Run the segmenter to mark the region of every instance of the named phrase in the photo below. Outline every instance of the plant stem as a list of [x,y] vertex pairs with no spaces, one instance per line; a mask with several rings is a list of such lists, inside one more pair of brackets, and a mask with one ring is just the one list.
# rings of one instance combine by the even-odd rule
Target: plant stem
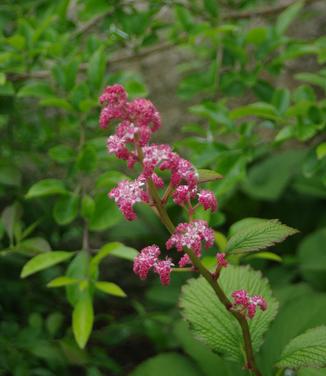
[[[235,318],[238,322],[241,328],[244,341],[246,356],[246,368],[252,371],[257,376],[262,376],[255,363],[254,352],[253,350],[250,332],[247,320],[244,315],[239,312],[230,310],[232,304],[228,298],[212,273],[204,266],[200,260],[191,249],[186,249],[185,251],[188,255],[193,265],[197,268],[199,272],[206,280],[210,284],[219,300],[225,307]],[[154,183],[149,178],[148,184],[150,193],[157,209],[160,215],[161,220],[171,234],[174,234],[175,227],[171,220],[162,203]],[[142,159],[141,153],[137,155]]]

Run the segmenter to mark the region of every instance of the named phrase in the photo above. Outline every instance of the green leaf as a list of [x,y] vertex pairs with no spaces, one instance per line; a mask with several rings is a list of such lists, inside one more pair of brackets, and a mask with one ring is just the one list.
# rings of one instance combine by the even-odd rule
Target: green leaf
[[102,231],[109,228],[113,226],[122,220],[122,217],[114,201],[108,198],[107,194],[100,194],[95,197],[95,207],[93,215],[90,221],[90,227],[89,227],[91,231]]
[[102,83],[104,79],[105,75],[106,64],[104,52],[102,47],[100,47],[92,56],[89,61],[88,68],[88,81],[91,87],[96,91],[101,89]]
[[324,158],[326,155],[326,142],[322,142],[324,143],[319,144],[316,149],[317,158],[320,160]]
[[73,109],[72,105],[65,99],[60,97],[50,97],[43,99],[40,101],[40,105],[48,107],[55,107],[69,111],[72,111]]
[[282,224],[276,218],[271,220],[267,220],[263,222],[251,225],[248,228],[244,228],[232,236],[229,240],[226,247],[225,252],[232,253],[244,253],[262,250],[275,244],[281,242],[289,236],[294,234],[298,232],[298,230],[292,228]]
[[82,197],[81,206],[81,215],[85,220],[89,220],[92,218],[94,211],[95,207],[95,203],[93,199],[90,195],[85,195]]
[[299,173],[302,167],[303,160],[306,154],[305,150],[290,150],[271,156],[257,163],[249,170],[248,177],[242,187],[244,191],[252,197],[265,200],[274,201],[281,196],[295,174]]
[[79,197],[78,195],[71,193],[70,194],[61,196],[56,202],[53,211],[53,215],[56,222],[61,225],[66,225],[72,222],[76,217],[78,213]]
[[72,252],[58,251],[54,251],[52,252],[48,252],[38,255],[34,257],[25,264],[22,270],[21,274],[21,278],[24,278],[30,275],[50,267],[67,260],[72,257],[76,253]]
[[0,165],[0,184],[2,184],[10,186],[18,186],[21,184],[21,180],[22,178],[21,173],[18,168],[12,165],[6,164],[2,165]]
[[15,251],[23,252],[29,254],[36,254],[46,252],[50,252],[51,248],[47,240],[43,238],[39,237],[33,237],[35,238],[30,238],[20,242],[15,248]]
[[163,353],[154,357],[153,357],[146,360],[138,366],[135,370],[130,373],[130,376],[167,376],[165,375],[174,376],[179,376],[183,375],[192,376],[201,376],[201,373],[192,361],[191,361],[186,357],[180,354],[176,353]]
[[[198,338],[204,340],[214,352],[223,354],[226,358],[238,362],[243,362],[244,346],[240,327],[237,321],[225,308],[217,298],[213,290],[206,280],[201,277],[197,279],[192,279],[183,287],[180,300],[180,304],[184,318],[190,323],[190,327]],[[259,310],[254,318],[248,322],[250,330],[254,351],[258,351],[263,341],[263,336],[277,313],[278,305],[276,299],[272,297],[272,293],[267,280],[262,278],[261,273],[248,267],[237,267],[230,264],[220,276],[219,280],[221,287],[229,298],[234,290],[246,289],[250,295],[263,295],[268,304],[268,310],[263,312]]]
[[77,168],[81,170],[82,171],[90,173],[91,172],[96,168],[97,156],[96,150],[95,150],[94,146],[90,145],[85,145],[87,146],[83,147],[78,156],[77,161]]
[[283,368],[287,367],[296,369],[304,367],[319,368],[326,367],[326,326],[321,326],[309,330],[291,340],[282,352],[281,359],[275,366]]
[[92,331],[94,318],[93,305],[92,298],[88,292],[81,296],[75,306],[73,311],[72,322],[72,326],[75,339],[77,343],[80,348],[84,348],[87,342]]
[[54,279],[47,284],[47,287],[52,288],[56,287],[60,287],[75,284],[79,283],[82,281],[79,279],[77,279],[64,276],[61,276]]
[[39,82],[35,82],[37,83],[30,83],[22,87],[19,91],[17,95],[19,97],[32,97],[45,98],[50,97],[54,94],[53,93],[52,89],[47,84]]
[[229,230],[229,236],[233,235],[254,225],[268,221],[268,220],[260,218],[250,217],[248,217],[236,222],[233,224],[231,226]]
[[260,253],[250,255],[246,257],[246,260],[257,259],[262,259],[274,261],[278,262],[282,262],[282,258],[278,255],[272,252],[258,252]]
[[214,18],[215,18],[218,16],[219,12],[219,6],[217,1],[213,0],[204,0],[204,6],[206,11]]
[[[88,278],[89,266],[89,255],[87,251],[79,251],[76,256],[71,262],[68,267],[66,275],[67,277],[75,279],[84,280]],[[79,286],[73,285],[67,285],[66,290],[67,299],[71,305],[75,305],[81,295],[81,291]]]
[[230,112],[230,117],[232,120],[236,120],[243,117],[253,116],[273,120],[279,120],[279,117],[275,107],[273,105],[266,103],[262,102],[259,102],[255,103],[244,106],[239,107],[235,109]]
[[21,205],[17,202],[15,202],[15,203],[11,205],[6,207],[3,211],[1,215],[1,221],[11,242],[13,241],[14,231],[14,229],[15,225],[20,218],[22,214],[22,209]]
[[65,145],[60,144],[51,148],[50,148],[48,153],[51,158],[55,161],[59,163],[63,163],[69,162],[73,160],[75,155],[74,149],[70,147]]
[[278,35],[285,33],[288,28],[295,18],[296,18],[304,4],[304,1],[297,1],[292,5],[290,6],[279,15],[276,22],[275,26],[275,30]]
[[206,169],[199,169],[197,170],[199,177],[199,183],[204,183],[221,179],[224,177],[222,175],[214,171]]
[[128,247],[121,243],[117,242],[110,242],[101,247],[101,248],[93,258],[91,263],[96,263],[98,264],[101,260],[109,255],[111,255],[124,259],[131,261],[133,261],[136,256],[138,255],[138,251],[134,248]]
[[101,281],[99,281],[95,283],[95,287],[99,290],[103,292],[114,296],[121,297],[125,297],[127,296],[125,292],[116,284],[111,282]]
[[56,179],[45,179],[36,183],[31,187],[30,188],[25,196],[28,199],[36,197],[46,196],[53,195],[61,194],[65,194],[68,192],[67,191],[64,185],[63,181]]

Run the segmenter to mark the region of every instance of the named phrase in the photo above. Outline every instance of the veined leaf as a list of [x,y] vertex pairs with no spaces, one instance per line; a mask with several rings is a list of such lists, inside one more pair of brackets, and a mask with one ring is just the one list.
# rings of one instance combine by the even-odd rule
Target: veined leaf
[[126,293],[116,284],[111,282],[101,281],[99,281],[95,283],[95,287],[99,290],[103,292],[114,296],[121,297],[126,297]]
[[88,340],[91,333],[93,327],[94,315],[93,308],[92,299],[89,293],[87,292],[80,297],[77,303],[74,308],[73,314],[72,321],[73,332],[77,343],[80,348],[84,348]]
[[271,220],[267,220],[261,223],[258,223],[243,229],[237,233],[232,236],[229,240],[226,247],[225,252],[240,253],[246,253],[265,249],[266,248],[284,240],[285,238],[298,232],[297,230],[282,224],[276,218]]
[[[244,348],[240,327],[237,321],[225,308],[217,298],[213,290],[206,280],[201,277],[197,279],[192,279],[183,287],[180,302],[184,318],[189,322],[194,334],[208,344],[212,350],[225,355],[228,359],[241,362],[243,358]],[[230,266],[224,270],[219,279],[220,284],[229,298],[234,290],[246,289],[250,295],[263,295],[268,304],[268,308],[265,312],[257,311],[256,316],[248,322],[252,338],[254,350],[257,352],[263,341],[263,336],[269,325],[276,315],[278,307],[278,303],[273,297],[267,280],[262,278],[261,273],[253,270],[249,267],[228,265]]]
[[67,260],[72,257],[76,253],[72,252],[58,251],[54,251],[52,252],[48,252],[38,255],[34,257],[25,264],[22,270],[21,274],[21,278],[24,278],[39,271],[46,269],[52,266]]
[[282,352],[281,359],[276,365],[277,367],[286,368],[284,367],[295,368],[308,367],[319,368],[326,367],[326,326],[321,326],[309,330],[291,340]]

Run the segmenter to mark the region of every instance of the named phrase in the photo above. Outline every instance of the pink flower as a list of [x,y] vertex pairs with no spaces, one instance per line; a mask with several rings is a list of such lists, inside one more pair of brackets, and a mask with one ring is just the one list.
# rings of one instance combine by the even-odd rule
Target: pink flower
[[158,274],[160,278],[162,285],[168,285],[170,282],[170,275],[173,264],[171,259],[159,260],[160,250],[157,245],[153,244],[153,245],[146,247],[136,256],[134,260],[133,271],[143,280],[147,278],[149,271],[153,268],[154,272]]
[[154,245],[151,245],[141,250],[141,252],[135,257],[134,262],[133,269],[134,273],[138,275],[142,280],[146,279],[149,271],[155,264],[157,261],[160,254],[160,250],[158,246]]
[[226,267],[228,266],[228,262],[226,258],[225,259],[226,254],[224,253],[217,253],[216,257],[217,259],[217,264],[222,267]]
[[239,305],[247,306],[249,302],[249,296],[246,290],[236,290],[238,291],[234,291],[231,296],[232,296],[234,300],[234,304]]
[[212,213],[213,212],[217,210],[217,201],[215,196],[213,192],[208,190],[201,190],[198,194],[198,199],[199,203],[203,206],[205,210],[211,209]]
[[147,193],[143,190],[146,181],[143,177],[139,177],[139,178],[133,181],[129,180],[124,180],[118,183],[118,186],[112,189],[109,194],[109,197],[115,200],[119,208],[127,220],[132,220],[136,219],[136,215],[133,210],[133,206],[138,202],[149,202],[149,197]]
[[126,146],[125,138],[121,138],[116,135],[112,135],[108,138],[107,143],[107,148],[109,153],[111,153],[115,154],[117,158],[124,160],[128,160],[130,156],[130,152]]
[[197,189],[196,188],[192,188],[187,185],[181,185],[179,186],[178,186],[173,194],[173,199],[176,204],[181,205],[185,204],[189,202],[195,197]]
[[154,270],[158,275],[159,273],[160,280],[163,286],[164,285],[169,285],[170,281],[170,278],[171,268],[173,265],[172,260],[168,258],[166,259],[157,261],[155,265],[154,266]]
[[245,290],[239,290],[232,293],[233,300],[234,298],[233,308],[238,309],[240,309],[240,311],[246,311],[248,315],[248,316],[251,320],[255,315],[258,306],[264,312],[267,308],[267,303],[263,297],[258,295],[251,297],[249,295],[247,291]]
[[137,99],[127,104],[127,108],[128,118],[139,126],[142,127],[151,127],[151,130],[154,132],[161,126],[161,121],[159,113],[151,101],[140,98],[142,99]]
[[194,187],[197,185],[198,181],[198,174],[195,169],[193,165],[188,161],[184,159],[179,157],[176,164],[173,160],[172,163],[176,165],[172,167],[172,169],[171,182],[174,187],[175,185],[175,187],[179,185],[181,181],[185,181],[189,187]]
[[171,158],[171,156],[175,153],[172,153],[171,147],[168,145],[163,144],[157,145],[158,144],[154,144],[152,145],[143,147],[143,164],[144,172],[145,176],[150,176],[156,167],[160,165],[163,161],[172,159]]
[[192,263],[188,255],[189,254],[184,254],[179,261],[179,263],[178,263],[180,268],[185,267],[187,265],[192,264]]
[[182,251],[184,247],[191,249],[193,249],[198,257],[201,255],[201,242],[205,241],[207,247],[211,247],[214,242],[214,231],[210,228],[208,226],[207,222],[203,220],[196,220],[190,223],[182,223],[177,226],[174,234],[170,237],[166,243],[167,249],[171,249],[174,245],[178,251]]
[[123,110],[120,108],[116,108],[108,106],[109,107],[104,107],[101,111],[99,122],[101,128],[106,128],[112,120],[117,119],[121,119],[119,118],[123,117]]
[[122,85],[116,84],[114,84],[114,85],[106,87],[103,92],[99,99],[101,104],[105,103],[115,107],[121,107],[126,104],[127,100],[127,93]]

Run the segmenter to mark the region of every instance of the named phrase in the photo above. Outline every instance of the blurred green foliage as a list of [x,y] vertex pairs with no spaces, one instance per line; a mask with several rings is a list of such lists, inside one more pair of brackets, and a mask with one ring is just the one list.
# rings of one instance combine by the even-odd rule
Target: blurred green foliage
[[[155,282],[141,283],[132,274],[130,261],[138,248],[153,241],[164,244],[167,235],[151,211],[138,207],[139,221],[126,224],[112,201],[107,199],[107,193],[124,175],[123,165],[107,154],[105,148],[106,135],[97,125],[99,109],[97,98],[106,85],[118,82],[124,85],[132,98],[151,94],[151,83],[138,72],[132,71],[130,62],[172,49],[176,55],[186,56],[174,69],[182,76],[175,91],[189,108],[191,122],[182,124],[177,136],[165,141],[190,158],[196,167],[220,172],[224,179],[206,184],[216,193],[220,203],[219,212],[205,218],[218,230],[216,241],[218,248],[223,249],[229,225],[246,217],[278,218],[301,231],[300,235],[260,257],[257,253],[240,260],[262,270],[269,279],[275,296],[280,302],[280,310],[266,336],[257,360],[265,376],[277,374],[273,367],[290,341],[310,328],[325,324],[326,294],[326,258],[325,253],[326,209],[326,116],[325,85],[326,39],[323,35],[299,38],[295,30],[303,21],[307,28],[313,23],[319,8],[294,0],[292,6],[282,6],[276,1],[251,0],[195,1],[57,0],[2,0],[0,6],[0,132],[1,136],[0,187],[1,216],[0,229],[0,375],[35,376],[84,374],[88,376],[109,375],[236,375],[242,374],[241,365],[224,360],[192,336],[185,323],[181,321],[177,303],[181,287],[190,276],[176,272],[168,289]],[[301,376],[326,375],[325,371],[303,369],[294,374]],[[169,208],[175,218],[181,215],[175,208]],[[41,271],[25,280],[19,280],[21,270],[23,277]]]

